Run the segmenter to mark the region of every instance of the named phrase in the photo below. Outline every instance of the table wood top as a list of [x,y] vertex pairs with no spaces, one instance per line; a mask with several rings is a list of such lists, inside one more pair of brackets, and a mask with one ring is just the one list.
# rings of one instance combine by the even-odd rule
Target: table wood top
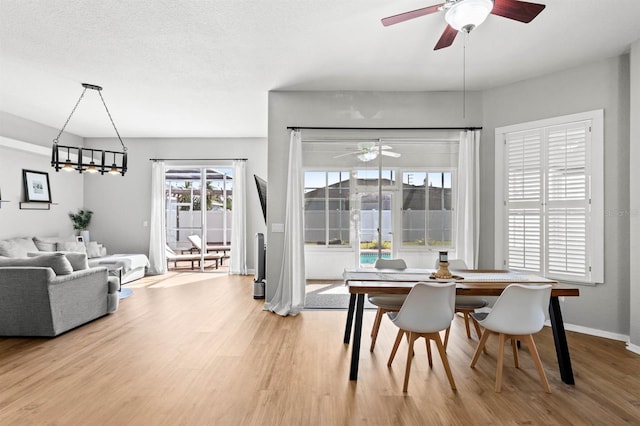
[[458,276],[458,279],[444,280],[436,280],[429,278],[434,270],[416,270],[407,269],[402,271],[374,269],[346,269],[344,275],[345,283],[349,288],[349,292],[353,294],[407,294],[416,282],[456,282],[456,295],[483,296],[499,296],[509,284],[516,283],[531,285],[537,285],[552,284],[552,297],[565,296],[579,296],[579,288],[573,285],[559,283],[555,281],[529,274],[500,270],[468,270],[452,271],[453,276]]

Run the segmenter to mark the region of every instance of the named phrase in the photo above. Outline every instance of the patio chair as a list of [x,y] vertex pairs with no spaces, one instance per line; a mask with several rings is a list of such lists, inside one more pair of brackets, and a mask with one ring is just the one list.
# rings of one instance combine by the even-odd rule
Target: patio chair
[[[170,262],[174,262],[174,269],[177,269],[178,262],[191,262],[191,269],[200,268],[200,262],[202,258],[200,253],[189,253],[177,254],[166,244],[165,251],[167,262],[167,268],[171,267],[170,266]],[[216,270],[222,263],[223,255],[218,253],[207,253],[203,256],[205,261],[213,261]]]
[[[213,252],[218,253],[222,253],[223,256],[222,259],[229,257],[228,253],[231,248],[229,245],[221,245],[207,244],[206,248],[206,252],[209,253]],[[187,237],[187,239],[191,242],[192,246],[189,250],[192,253],[198,253],[202,251],[202,241],[199,235],[194,234]]]

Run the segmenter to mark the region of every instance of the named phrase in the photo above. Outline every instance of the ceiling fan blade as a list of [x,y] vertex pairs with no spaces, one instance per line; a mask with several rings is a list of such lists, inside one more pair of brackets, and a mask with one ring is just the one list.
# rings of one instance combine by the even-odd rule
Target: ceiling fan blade
[[494,0],[494,6],[491,12],[491,14],[518,21],[525,23],[531,22],[546,6],[542,4],[532,3],[523,1],[511,0]]
[[388,26],[392,25],[416,18],[437,12],[440,10],[444,3],[435,5],[407,12],[384,18],[381,21],[384,26]]
[[337,155],[332,158],[338,158],[347,156],[352,155],[361,154],[361,151],[352,151],[354,152],[350,152],[342,154]]
[[458,32],[458,31],[449,25],[448,25],[444,31],[436,45],[435,44],[434,50],[437,50],[451,46]]
[[402,155],[400,153],[389,151],[381,151],[381,153],[382,155],[396,158],[398,158]]

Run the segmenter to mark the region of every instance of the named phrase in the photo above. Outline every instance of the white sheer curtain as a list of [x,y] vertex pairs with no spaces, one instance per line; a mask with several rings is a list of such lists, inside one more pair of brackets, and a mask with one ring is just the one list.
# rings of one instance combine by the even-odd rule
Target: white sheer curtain
[[456,246],[457,258],[464,260],[467,265],[474,270],[478,265],[479,223],[479,152],[480,130],[468,130],[460,133],[458,168],[458,187],[456,204],[457,210]]
[[246,160],[234,160],[233,165],[233,194],[232,217],[231,251],[230,260],[229,273],[234,274],[247,275],[246,256]]
[[149,257],[150,265],[149,274],[164,274],[167,270],[165,248],[166,243],[165,224],[166,220],[165,211],[165,168],[164,161],[153,161],[152,166],[151,199],[150,226]]
[[300,131],[291,131],[290,143],[288,177],[286,199],[285,229],[284,236],[283,259],[281,267],[280,280],[277,284],[276,291],[272,299],[265,305],[265,309],[281,315],[296,315],[304,308],[305,286],[303,207],[303,180],[301,136]]

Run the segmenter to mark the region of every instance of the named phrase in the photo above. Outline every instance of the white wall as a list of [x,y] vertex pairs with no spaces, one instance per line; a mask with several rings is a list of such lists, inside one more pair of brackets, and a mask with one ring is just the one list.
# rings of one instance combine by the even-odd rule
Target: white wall
[[640,39],[632,47],[630,55],[630,118],[630,151],[629,160],[630,172],[629,181],[630,203],[630,248],[629,252],[630,274],[630,295],[629,299],[630,307],[630,346],[636,353],[640,353],[640,263],[637,259],[640,259],[640,170],[638,166],[640,162]]
[[[53,139],[57,134],[57,130],[0,111],[0,189],[2,200],[9,200],[0,204],[0,239],[30,236],[68,236],[74,233],[72,223],[68,216],[69,212],[74,212],[83,207],[83,178],[79,173],[57,172],[50,166],[50,151]],[[55,204],[48,210],[20,210],[20,202],[25,200],[22,173],[23,169],[48,172],[52,200]],[[66,133],[61,139],[61,143],[78,144],[82,138]]]
[[629,214],[629,192],[627,188],[629,177],[629,55],[623,55],[560,72],[485,91],[483,95],[483,135],[481,145],[481,208],[480,265],[484,267],[494,266],[494,225],[493,221],[494,197],[494,134],[497,127],[604,108],[604,136],[605,208],[610,214],[605,216],[605,283],[594,287],[580,286],[580,298],[567,298],[561,305],[565,322],[622,336],[629,334]]
[[462,94],[457,92],[285,92],[274,91],[269,93],[269,141],[268,190],[269,196],[268,209],[267,252],[267,301],[272,298],[279,280],[282,261],[284,233],[271,233],[271,223],[284,223],[289,145],[289,135],[288,126],[321,127],[415,128],[432,127],[459,127],[480,126],[482,121],[482,109],[481,94],[472,92],[467,94],[466,117],[463,118]]

